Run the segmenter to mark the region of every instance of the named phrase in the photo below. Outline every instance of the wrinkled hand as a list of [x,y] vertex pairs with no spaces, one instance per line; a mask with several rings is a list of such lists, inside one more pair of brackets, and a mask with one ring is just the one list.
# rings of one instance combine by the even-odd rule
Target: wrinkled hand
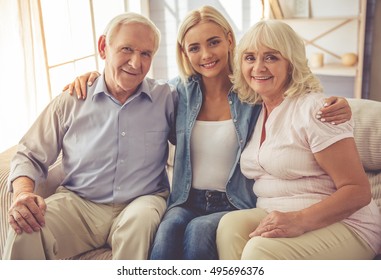
[[350,106],[348,102],[345,98],[332,96],[326,99],[325,102],[324,108],[321,108],[321,109],[317,116],[322,122],[328,122],[334,124],[340,124],[345,122],[351,119],[352,113]]
[[17,234],[21,234],[22,232],[31,233],[34,231],[39,231],[45,224],[45,220],[44,216],[46,211],[46,204],[43,198],[33,193],[27,192],[22,192],[15,197],[13,202],[8,212],[9,216],[9,222],[11,226]]
[[248,236],[251,238],[255,236],[259,236],[271,238],[290,237],[296,237],[302,235],[305,231],[302,225],[302,220],[301,216],[299,212],[285,212],[273,211],[266,216],[260,223],[259,226]]

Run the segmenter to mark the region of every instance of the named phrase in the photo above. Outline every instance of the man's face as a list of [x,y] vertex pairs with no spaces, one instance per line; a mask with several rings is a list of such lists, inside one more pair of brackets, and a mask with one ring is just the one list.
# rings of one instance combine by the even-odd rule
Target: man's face
[[129,96],[134,93],[137,88],[143,80],[150,68],[152,62],[155,45],[154,33],[150,28],[145,25],[138,23],[130,23],[125,25],[120,26],[112,36],[109,45],[104,42],[104,48],[102,53],[102,39],[100,39],[99,46],[101,56],[105,61],[105,78],[107,87],[111,94],[118,96]]

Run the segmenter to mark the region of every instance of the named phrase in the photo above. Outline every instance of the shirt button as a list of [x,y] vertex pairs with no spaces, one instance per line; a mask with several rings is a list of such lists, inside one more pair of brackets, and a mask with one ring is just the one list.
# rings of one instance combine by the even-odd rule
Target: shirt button
[[233,121],[234,123],[237,122],[237,119],[234,119]]
[[230,99],[229,104],[232,104],[232,101]]
[[127,133],[123,132],[122,131],[121,136],[125,136],[126,134]]

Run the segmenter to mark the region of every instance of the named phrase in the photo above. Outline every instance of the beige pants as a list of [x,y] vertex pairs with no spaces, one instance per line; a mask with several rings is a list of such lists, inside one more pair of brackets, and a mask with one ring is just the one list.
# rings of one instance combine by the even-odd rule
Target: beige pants
[[289,260],[297,259],[320,260],[338,259],[342,260],[347,259],[373,259],[375,254],[368,244],[346,225],[342,223],[336,223],[324,228],[309,232],[294,238],[269,238],[259,237],[249,238],[249,234],[258,226],[260,222],[267,214],[263,209],[249,209],[245,210],[234,211],[224,215],[219,224],[217,231],[217,245],[219,258],[229,260],[233,259],[260,260],[280,259]]
[[108,244],[112,249],[113,259],[147,259],[149,248],[166,207],[166,199],[168,192],[152,195],[147,195],[139,197],[127,204],[100,204],[85,200],[63,187],[59,187],[54,195],[46,199],[47,205],[47,211],[45,215],[46,225],[42,230],[30,234],[24,233],[18,235],[11,229],[8,236],[3,255],[3,259],[64,259]]

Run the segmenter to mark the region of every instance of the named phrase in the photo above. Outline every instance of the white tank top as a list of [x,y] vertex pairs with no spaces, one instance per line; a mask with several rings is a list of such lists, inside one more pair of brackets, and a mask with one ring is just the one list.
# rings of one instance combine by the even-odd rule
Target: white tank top
[[235,128],[232,120],[226,120],[224,121],[196,121],[191,136],[191,160],[193,172],[192,173],[192,187],[196,189],[205,190],[226,191],[226,185],[231,171],[235,163],[239,147],[235,131]]

